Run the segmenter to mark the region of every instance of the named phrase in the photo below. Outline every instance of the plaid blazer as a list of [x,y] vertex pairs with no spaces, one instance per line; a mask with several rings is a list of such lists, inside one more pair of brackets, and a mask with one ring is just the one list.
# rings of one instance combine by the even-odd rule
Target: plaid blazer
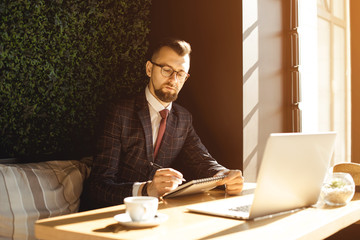
[[153,152],[152,130],[149,109],[145,94],[143,94],[129,100],[122,100],[114,105],[107,115],[102,133],[97,145],[97,153],[94,159],[91,173],[88,183],[86,201],[91,202],[92,208],[121,204],[124,198],[132,195],[132,187],[134,182],[138,182],[147,181],[152,179],[157,169],[150,162],[155,162],[159,165],[165,167],[172,167],[186,173],[185,177],[192,179],[212,176],[219,171],[225,168],[216,162],[216,161],[201,142],[192,125],[192,116],[186,109],[174,103],[168,117],[166,128],[160,148],[156,159],[154,159]]

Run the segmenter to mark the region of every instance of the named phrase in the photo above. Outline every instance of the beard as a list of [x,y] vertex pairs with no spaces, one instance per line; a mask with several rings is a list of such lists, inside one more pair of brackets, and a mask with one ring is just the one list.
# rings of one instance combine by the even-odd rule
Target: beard
[[172,102],[176,100],[178,96],[178,93],[177,92],[173,93],[168,92],[164,92],[162,88],[158,89],[154,89],[154,92],[155,94],[161,101],[169,103],[170,102]]

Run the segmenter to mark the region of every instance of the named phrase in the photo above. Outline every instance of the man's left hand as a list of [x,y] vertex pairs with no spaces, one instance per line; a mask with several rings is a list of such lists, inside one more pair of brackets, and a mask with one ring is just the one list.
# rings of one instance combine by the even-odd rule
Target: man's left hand
[[218,185],[224,185],[225,183],[226,189],[226,193],[230,194],[232,195],[241,193],[242,189],[243,189],[244,179],[240,170],[223,170],[219,172],[214,176],[225,175],[227,176],[219,182]]

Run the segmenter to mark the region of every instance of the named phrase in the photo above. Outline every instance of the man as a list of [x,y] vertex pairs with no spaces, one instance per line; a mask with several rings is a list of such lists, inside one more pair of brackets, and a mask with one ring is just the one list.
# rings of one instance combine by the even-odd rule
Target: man
[[[185,109],[173,102],[177,99],[178,94],[189,76],[191,46],[187,42],[180,40],[172,40],[168,39],[160,43],[153,51],[151,59],[146,64],[146,73],[149,79],[145,92],[133,99],[121,101],[114,105],[105,122],[103,134],[99,140],[98,152],[94,160],[88,188],[89,197],[85,201],[92,203],[92,207],[102,207],[121,203],[126,196],[140,196],[145,195],[160,197],[174,189],[183,182],[183,173],[178,169],[189,170],[191,179],[207,177],[218,175],[227,175],[219,184],[225,184],[227,193],[232,194],[241,193],[243,186],[243,178],[240,170],[229,170],[217,163],[201,142],[193,128],[191,114]],[[167,114],[159,113],[163,109]],[[163,137],[159,135],[165,130]]]

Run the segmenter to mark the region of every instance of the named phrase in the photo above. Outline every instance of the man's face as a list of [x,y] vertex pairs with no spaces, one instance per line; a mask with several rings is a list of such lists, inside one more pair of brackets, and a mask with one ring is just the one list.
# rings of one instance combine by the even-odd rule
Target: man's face
[[152,94],[165,106],[167,106],[171,102],[176,100],[179,93],[185,81],[182,81],[177,77],[175,72],[169,77],[165,77],[161,72],[162,68],[154,64],[156,64],[169,67],[177,72],[182,71],[188,72],[190,67],[190,60],[189,55],[179,56],[175,51],[168,47],[163,47],[156,56],[152,59],[152,64],[149,60],[146,64],[146,73],[150,78],[149,85],[149,89]]

